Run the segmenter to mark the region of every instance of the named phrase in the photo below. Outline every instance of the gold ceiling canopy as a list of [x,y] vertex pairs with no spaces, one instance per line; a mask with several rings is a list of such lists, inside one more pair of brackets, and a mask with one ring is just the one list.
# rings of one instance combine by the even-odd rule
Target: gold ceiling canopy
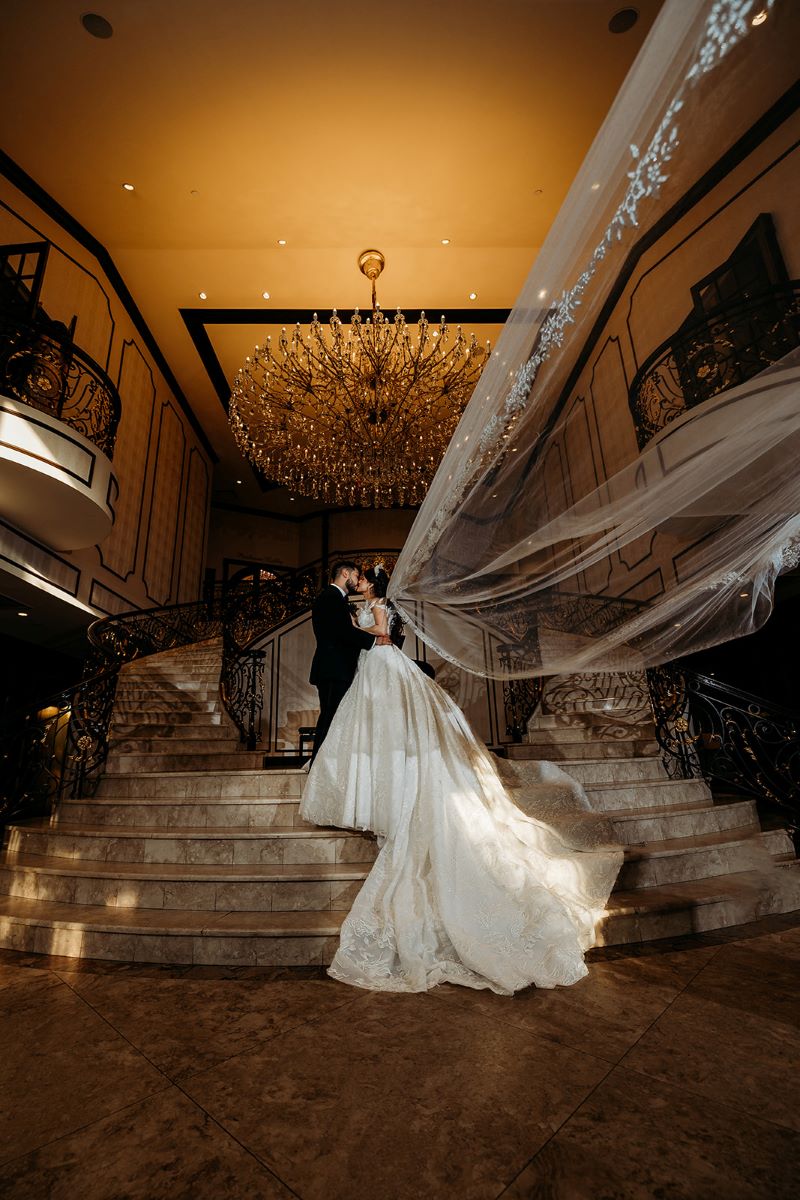
[[443,315],[438,328],[432,328],[422,312],[415,341],[400,309],[391,320],[383,314],[377,301],[376,282],[386,262],[380,251],[366,250],[358,258],[359,269],[372,283],[372,314],[364,320],[356,308],[348,329],[333,309],[328,335],[315,313],[305,339],[299,322],[291,334],[283,329],[274,353],[270,337],[248,357],[234,380],[228,418],[238,446],[250,462],[268,477],[297,493],[330,503],[378,507],[421,502],[489,355],[490,346],[480,347],[473,333],[468,340],[458,325],[454,339]]

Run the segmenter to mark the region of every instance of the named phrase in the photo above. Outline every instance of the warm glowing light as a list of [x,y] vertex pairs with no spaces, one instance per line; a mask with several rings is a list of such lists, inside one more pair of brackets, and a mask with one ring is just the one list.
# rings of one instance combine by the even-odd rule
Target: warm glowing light
[[766,9],[762,9],[753,16],[751,20],[751,26],[758,26],[764,23],[768,17],[768,13]]
[[263,293],[262,291],[262,297],[265,301],[270,299],[270,294],[268,291],[264,291]]
[[18,617],[26,618],[30,614],[26,611],[21,610],[17,612]]
[[237,485],[241,485],[243,481],[241,480],[243,479],[237,479],[236,482]]
[[473,292],[472,291],[469,295],[469,299],[473,301],[477,299],[477,293]]
[[740,597],[745,598],[749,597],[749,592],[745,591],[743,591],[739,593]]
[[538,298],[541,300],[545,299],[547,295],[547,290],[545,289],[541,289],[538,294]]
[[198,293],[200,299],[202,300],[206,300],[207,298],[207,293],[203,291],[202,291]]
[[591,191],[595,191],[599,190],[600,186],[601,186],[599,182],[594,182],[591,186]]
[[126,182],[122,184],[123,189],[129,192],[133,192],[135,189],[132,183]]
[[450,244],[450,239],[448,238],[443,238],[440,243],[444,246],[446,246]]
[[287,242],[286,243],[286,239],[278,239],[278,245],[281,246],[286,246]]

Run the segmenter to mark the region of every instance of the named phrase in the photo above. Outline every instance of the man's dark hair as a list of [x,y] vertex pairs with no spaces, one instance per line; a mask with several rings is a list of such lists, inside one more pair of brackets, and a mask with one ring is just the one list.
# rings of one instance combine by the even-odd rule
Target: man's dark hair
[[336,560],[332,565],[330,573],[330,580],[333,581],[343,570],[356,570],[360,572],[360,566],[351,560]]

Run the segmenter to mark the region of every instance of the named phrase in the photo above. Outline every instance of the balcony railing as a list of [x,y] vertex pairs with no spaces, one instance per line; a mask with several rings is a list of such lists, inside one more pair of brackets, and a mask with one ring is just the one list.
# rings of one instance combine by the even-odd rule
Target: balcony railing
[[30,320],[13,312],[1,311],[0,316],[0,392],[57,418],[85,437],[110,459],[113,455],[115,440],[121,414],[121,403],[117,389],[102,369],[73,343],[73,330],[50,321]]
[[644,363],[634,378],[629,395],[629,403],[640,451],[657,434],[686,412],[718,394],[745,382],[800,345],[800,280],[788,282],[753,296],[743,295],[713,310],[663,343]]

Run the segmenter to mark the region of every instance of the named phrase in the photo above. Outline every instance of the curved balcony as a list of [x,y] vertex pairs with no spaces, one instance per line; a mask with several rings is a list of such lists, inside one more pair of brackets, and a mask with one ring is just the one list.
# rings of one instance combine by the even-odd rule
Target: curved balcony
[[670,423],[683,417],[687,412],[722,392],[744,383],[800,345],[800,280],[788,282],[755,295],[743,294],[683,328],[662,344],[651,354],[634,377],[629,394],[629,403],[640,451]]
[[114,520],[113,504],[119,489],[111,463],[121,409],[118,392],[103,370],[73,343],[71,331],[47,321],[32,321],[15,314],[0,311],[0,513],[8,522],[55,550],[73,550],[96,544],[110,533]]

